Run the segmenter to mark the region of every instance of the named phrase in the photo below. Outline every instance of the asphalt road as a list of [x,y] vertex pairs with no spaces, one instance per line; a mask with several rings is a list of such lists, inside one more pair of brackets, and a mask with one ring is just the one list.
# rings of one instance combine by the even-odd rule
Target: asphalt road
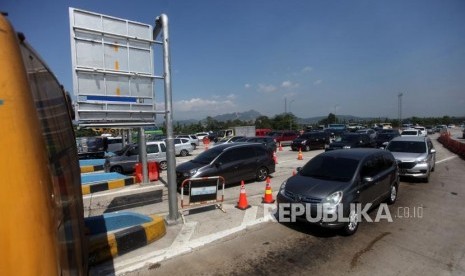
[[[263,223],[181,256],[147,266],[127,275],[254,275],[277,274],[300,275],[304,274],[325,275],[358,274],[356,275],[465,275],[465,176],[465,161],[451,154],[435,141],[437,152],[436,170],[431,176],[430,183],[422,183],[404,178],[400,186],[398,202],[389,207],[394,222],[384,220],[374,223],[363,222],[354,236],[344,237],[335,232],[327,231],[301,223],[282,224],[275,222]],[[291,152],[281,154],[282,162],[279,171],[275,174],[273,179],[279,182],[292,172],[296,165],[294,161],[296,154]],[[237,187],[228,188],[227,199],[232,200],[237,196]],[[248,193],[255,193],[254,183],[250,183]],[[377,213],[376,209],[369,213],[373,219]],[[316,155],[319,151],[313,151],[310,155]],[[280,184],[274,183],[274,190]],[[263,189],[257,189],[260,195]]]

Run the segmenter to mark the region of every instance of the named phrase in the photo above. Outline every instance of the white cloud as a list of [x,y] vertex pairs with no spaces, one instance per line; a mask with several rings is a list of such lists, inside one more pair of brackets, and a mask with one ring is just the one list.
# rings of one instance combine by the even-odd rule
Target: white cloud
[[235,104],[231,99],[231,98],[223,100],[213,100],[197,98],[191,98],[193,99],[177,101],[173,103],[173,108],[175,112],[193,112],[209,110],[210,111],[219,111],[224,110],[228,108],[232,108],[236,106]]
[[295,88],[299,87],[299,84],[297,83],[293,83],[290,81],[284,81],[283,83],[282,81],[281,87],[290,89],[291,88]]
[[304,67],[301,71],[303,73],[305,73],[313,71],[313,68],[309,66]]
[[312,83],[315,85],[320,85],[323,81],[320,79],[315,81]]
[[247,83],[243,86],[247,89],[251,88],[251,85]]
[[259,92],[268,93],[272,93],[277,91],[277,88],[275,86],[271,85],[269,85],[259,84],[258,86],[258,90]]
[[234,94],[230,94],[225,97],[229,100],[234,100],[236,97],[236,95]]

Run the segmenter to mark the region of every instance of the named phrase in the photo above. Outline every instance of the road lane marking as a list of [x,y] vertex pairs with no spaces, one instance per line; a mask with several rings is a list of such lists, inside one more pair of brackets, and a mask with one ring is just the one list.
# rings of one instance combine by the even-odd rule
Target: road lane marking
[[455,156],[451,156],[447,158],[437,161],[436,160],[436,164],[442,163],[443,162],[448,161],[457,157],[457,155],[453,155]]

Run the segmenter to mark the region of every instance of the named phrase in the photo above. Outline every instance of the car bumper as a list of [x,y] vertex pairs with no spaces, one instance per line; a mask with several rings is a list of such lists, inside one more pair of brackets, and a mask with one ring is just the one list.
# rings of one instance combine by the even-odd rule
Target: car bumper
[[[306,208],[306,212],[301,215],[295,216],[295,220],[298,221],[320,226],[321,227],[331,229],[339,229],[345,226],[347,222],[337,220],[337,214],[327,214],[328,218],[330,218],[330,221],[325,221],[322,217],[322,213],[318,214],[317,204],[303,203],[305,204],[309,204],[309,207]],[[278,221],[280,221],[281,217],[285,220],[282,222],[289,222],[288,219],[293,223],[293,219],[289,205],[296,204],[302,204],[283,195],[279,192],[276,198],[277,202],[278,211],[279,213],[281,208],[284,212],[285,211],[282,215],[278,213]],[[280,207],[280,205],[285,205],[285,207]],[[309,215],[307,211],[311,211]]]
[[418,164],[413,167],[414,168],[407,169],[403,168],[399,168],[399,174],[400,176],[404,176],[418,178],[426,178],[429,176],[430,170],[428,164]]

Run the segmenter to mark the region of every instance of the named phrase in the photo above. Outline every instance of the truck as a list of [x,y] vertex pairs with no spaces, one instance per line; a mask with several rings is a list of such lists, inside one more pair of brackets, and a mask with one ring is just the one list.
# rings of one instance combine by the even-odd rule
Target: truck
[[240,136],[251,137],[256,135],[255,126],[236,126],[238,127],[234,127],[231,129],[220,130],[218,133],[217,139],[220,140],[224,138],[235,136]]

